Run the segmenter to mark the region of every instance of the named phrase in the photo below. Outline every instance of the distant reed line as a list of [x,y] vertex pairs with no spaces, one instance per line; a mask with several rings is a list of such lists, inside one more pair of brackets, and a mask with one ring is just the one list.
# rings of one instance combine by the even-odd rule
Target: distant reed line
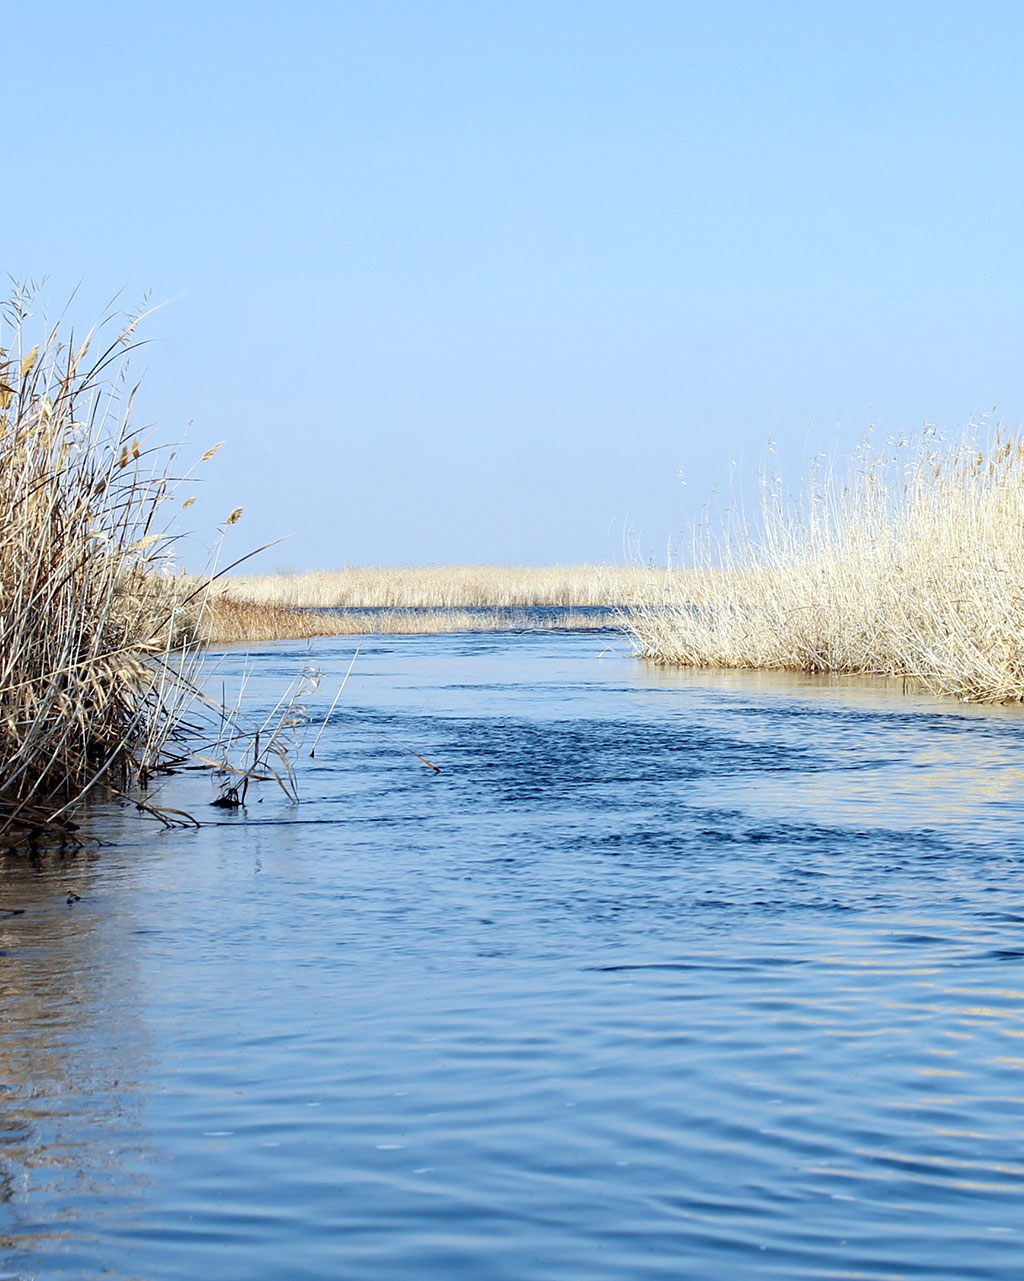
[[571,608],[626,606],[648,602],[663,591],[664,571],[638,567],[596,566],[517,567],[478,565],[398,567],[350,567],[336,570],[254,576],[233,575],[223,579],[220,590],[230,599],[268,605],[326,609],[337,608],[420,608],[451,609],[479,607],[506,608],[548,606]]
[[532,607],[421,608],[417,607],[341,608],[332,611],[236,600],[231,597],[214,596],[204,616],[201,635],[210,644],[253,642],[337,635],[390,634],[416,635],[484,631],[604,630],[621,624],[621,614],[594,608],[546,608],[541,616]]

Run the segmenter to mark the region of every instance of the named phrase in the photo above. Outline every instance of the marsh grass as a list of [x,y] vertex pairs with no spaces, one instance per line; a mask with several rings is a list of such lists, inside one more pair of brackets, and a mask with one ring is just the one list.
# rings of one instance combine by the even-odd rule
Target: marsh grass
[[403,607],[319,610],[241,600],[213,594],[204,615],[201,631],[204,642],[216,644],[311,638],[318,636],[381,634],[431,634],[476,631],[598,630],[614,625],[607,613],[575,608],[552,608],[541,617],[524,607],[429,608]]
[[349,567],[342,570],[256,576],[236,575],[223,578],[212,591],[202,634],[210,644],[348,634],[417,634],[495,630],[589,630],[609,627],[608,608],[620,609],[663,594],[665,571],[634,567],[585,566],[529,567],[475,566]]
[[588,566],[523,567],[458,565],[390,568],[350,567],[340,570],[258,576],[234,575],[223,580],[223,592],[231,599],[259,604],[320,609],[447,609],[545,607],[577,609],[638,604],[661,592],[664,571],[632,567]]
[[73,807],[100,782],[122,787],[148,776],[175,754],[174,742],[191,698],[189,638],[196,633],[200,608],[166,571],[171,541],[161,523],[172,484],[159,455],[137,437],[131,425],[133,390],[126,380],[126,359],[134,345],[138,317],[121,326],[103,326],[82,337],[61,336],[60,325],[40,331],[25,293],[17,292],[0,310],[0,838],[9,845],[68,835],[74,828]]
[[205,643],[214,645],[241,642],[256,642],[282,639],[305,639],[335,633],[334,616],[315,611],[301,610],[283,606],[235,600],[227,597],[212,595],[203,619],[202,638]]
[[1024,699],[1024,439],[999,431],[986,436],[977,428],[957,442],[941,442],[932,432],[884,451],[861,450],[844,481],[828,468],[811,477],[799,501],[787,501],[778,482],[763,483],[755,518],[729,517],[695,542],[693,568],[670,582],[663,594],[631,612],[631,626],[640,652],[657,662],[695,667],[782,669],[905,677],[937,693],[966,700],[1015,701]]

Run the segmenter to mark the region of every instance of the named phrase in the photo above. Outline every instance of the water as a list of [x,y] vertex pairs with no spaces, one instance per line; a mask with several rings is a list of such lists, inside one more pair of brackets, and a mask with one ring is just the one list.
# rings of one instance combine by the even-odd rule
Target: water
[[[685,675],[647,668],[608,635],[492,635],[367,641],[315,760],[304,759],[298,808],[265,785],[239,815],[209,808],[213,785],[198,774],[175,777],[161,796],[209,822],[197,833],[162,833],[127,811],[99,815],[106,848],[34,866],[8,860],[0,882],[0,904],[25,911],[0,918],[0,1276],[293,1281],[378,1278],[506,1279],[1021,1278],[1024,1268],[1024,716],[928,701],[882,687],[758,676]],[[302,645],[279,644],[254,655],[250,699],[271,699],[304,660]],[[327,709],[356,641],[317,641],[308,656],[327,673],[316,706]],[[230,685],[242,661],[228,654],[223,677]]]

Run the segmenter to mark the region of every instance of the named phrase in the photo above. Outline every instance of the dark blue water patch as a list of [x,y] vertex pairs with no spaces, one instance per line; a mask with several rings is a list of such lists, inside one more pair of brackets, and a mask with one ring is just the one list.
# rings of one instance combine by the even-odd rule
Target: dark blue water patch
[[[668,825],[664,813],[644,825],[592,836],[582,829],[576,837],[561,832],[560,839],[574,849],[605,853],[685,858],[698,854],[711,859],[727,856],[751,857],[760,863],[784,855],[811,855],[814,860],[793,867],[791,874],[798,877],[819,877],[833,874],[837,860],[847,863],[855,862],[869,868],[881,861],[887,872],[903,865],[904,860],[916,866],[945,858],[961,863],[964,856],[963,844],[951,842],[936,833],[921,832],[910,839],[903,833],[884,829],[851,831],[841,827],[781,823],[771,827],[750,827],[741,814],[717,814],[715,827],[707,825],[708,813],[699,811],[692,816],[693,826],[679,822],[679,813],[671,815],[676,821]],[[980,860],[993,857],[987,845],[978,850]],[[995,857],[1001,866],[1005,855],[1001,850]],[[1019,858],[1024,864],[1024,847]]]
[[[541,723],[519,718],[496,717],[481,721],[445,721],[434,717],[428,730],[444,739],[446,764],[451,773],[486,780],[492,786],[514,790],[526,787],[534,789],[629,785],[632,781],[653,784],[665,781],[692,778],[712,772],[716,774],[828,768],[826,764],[805,748],[776,745],[766,748],[695,727],[682,734],[671,726],[613,721],[559,720]],[[413,741],[423,741],[414,723],[411,728]]]

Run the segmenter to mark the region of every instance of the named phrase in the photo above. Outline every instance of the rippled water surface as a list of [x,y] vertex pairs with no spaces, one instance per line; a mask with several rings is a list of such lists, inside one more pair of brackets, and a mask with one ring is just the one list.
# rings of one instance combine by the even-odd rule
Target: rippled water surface
[[[171,779],[161,797],[208,822],[198,833],[163,833],[127,813],[100,816],[105,848],[33,866],[7,858],[0,879],[0,934],[0,1276],[267,1279],[463,1278],[470,1279],[1022,1278],[1024,1267],[1024,716],[924,700],[881,688],[762,677],[671,674],[643,666],[612,635],[495,635],[367,640],[314,760],[302,761],[297,808],[266,785],[237,816],[210,807],[211,782],[195,774]],[[311,712],[323,718],[357,641],[273,646],[254,656],[250,700],[272,700],[304,660],[326,673]],[[223,679],[233,681],[242,659],[227,655]],[[408,749],[442,766],[434,775]]]

